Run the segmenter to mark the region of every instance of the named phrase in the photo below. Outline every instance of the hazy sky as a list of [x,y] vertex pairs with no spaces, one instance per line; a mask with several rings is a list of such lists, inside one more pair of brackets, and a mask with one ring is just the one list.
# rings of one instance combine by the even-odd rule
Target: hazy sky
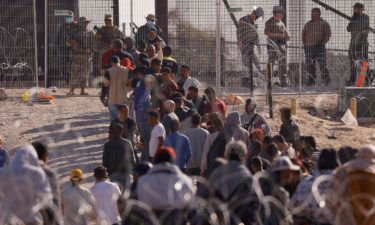
[[[153,0],[133,0],[133,19],[135,23],[139,26],[143,25],[146,21],[145,18],[148,14],[152,13],[153,15],[155,12],[155,1]],[[125,23],[126,23],[126,34],[130,34],[130,29],[129,25],[130,21],[130,15],[131,9],[130,4],[131,0],[120,0],[120,24]]]

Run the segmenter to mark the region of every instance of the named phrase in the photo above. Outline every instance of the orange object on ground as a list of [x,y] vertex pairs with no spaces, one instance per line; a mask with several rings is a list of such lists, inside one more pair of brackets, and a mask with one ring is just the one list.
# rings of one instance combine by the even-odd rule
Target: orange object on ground
[[365,79],[369,63],[367,61],[363,61],[365,62],[362,62],[362,65],[359,75],[357,82],[356,87],[362,87]]
[[38,99],[43,99],[52,100],[57,99],[53,96],[49,96],[42,92],[40,94],[39,92]]

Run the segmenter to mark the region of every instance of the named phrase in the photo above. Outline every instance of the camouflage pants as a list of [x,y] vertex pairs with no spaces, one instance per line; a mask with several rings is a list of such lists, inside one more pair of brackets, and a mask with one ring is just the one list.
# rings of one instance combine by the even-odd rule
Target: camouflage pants
[[87,85],[88,80],[89,76],[89,59],[84,58],[75,61],[73,57],[71,65],[70,82],[69,81],[70,88],[85,88]]

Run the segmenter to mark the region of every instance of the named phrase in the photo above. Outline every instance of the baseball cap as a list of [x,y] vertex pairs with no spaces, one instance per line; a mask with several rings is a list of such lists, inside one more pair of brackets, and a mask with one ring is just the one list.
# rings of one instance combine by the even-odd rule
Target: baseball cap
[[113,18],[111,14],[105,14],[105,19],[103,20],[112,20]]
[[279,12],[283,13],[284,11],[283,7],[281,6],[274,6],[273,9],[273,11],[271,12],[276,13],[281,13]]
[[259,7],[256,7],[254,10],[255,15],[256,13],[257,18],[260,18],[264,16],[264,12],[263,8]]
[[157,21],[156,16],[153,14],[148,14],[146,18],[148,20]]
[[361,9],[365,9],[365,8],[364,4],[363,4],[359,2],[358,2],[354,4],[353,7],[354,8]]
[[155,156],[156,159],[159,155],[163,154],[166,154],[173,158],[175,160],[176,158],[176,154],[173,148],[169,147],[162,147],[164,148],[160,148],[156,151]]
[[71,171],[70,174],[71,175],[70,178],[72,180],[78,180],[83,178],[83,173],[81,169],[75,169]]
[[300,166],[293,164],[290,158],[286,156],[281,156],[273,161],[271,166],[271,170],[274,171],[280,171],[287,170],[298,171],[301,169]]
[[78,23],[89,23],[92,22],[86,19],[88,18],[84,17],[81,17],[78,19]]

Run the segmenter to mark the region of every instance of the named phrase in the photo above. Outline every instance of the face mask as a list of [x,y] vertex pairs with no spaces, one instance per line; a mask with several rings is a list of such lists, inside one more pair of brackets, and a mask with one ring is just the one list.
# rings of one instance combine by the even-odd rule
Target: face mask
[[66,23],[72,23],[73,21],[73,17],[66,17],[65,19]]
[[154,25],[155,23],[155,21],[149,20],[147,21],[147,25]]

